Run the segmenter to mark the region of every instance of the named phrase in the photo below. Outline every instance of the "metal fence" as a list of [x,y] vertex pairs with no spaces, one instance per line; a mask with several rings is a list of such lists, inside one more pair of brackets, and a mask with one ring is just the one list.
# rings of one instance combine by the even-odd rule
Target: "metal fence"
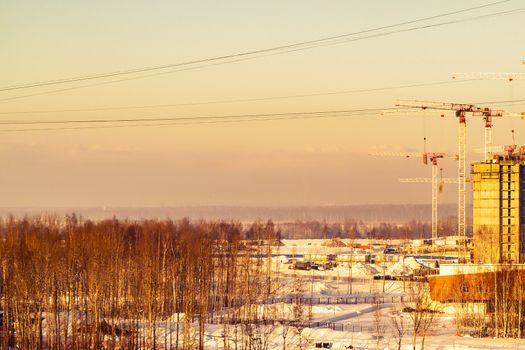
[[265,301],[262,301],[263,304],[290,303],[312,305],[335,305],[340,304],[344,305],[359,304],[373,304],[396,303],[401,303],[414,301],[411,296],[403,295],[392,295],[388,296],[360,296],[338,297],[308,297],[294,298],[293,296],[289,297],[274,297],[270,298]]
[[[232,319],[227,323],[232,324],[269,325],[279,325],[284,324],[290,326],[304,328],[327,328],[336,331],[342,331],[372,333],[378,332],[383,333],[388,329],[388,326],[382,323],[378,326],[364,326],[361,324],[352,323],[332,322],[321,321],[319,322],[297,322],[285,320],[273,320],[267,319],[251,320],[236,320]],[[211,324],[220,324],[224,322],[217,318],[207,321]],[[404,333],[406,335],[411,332],[408,328]]]

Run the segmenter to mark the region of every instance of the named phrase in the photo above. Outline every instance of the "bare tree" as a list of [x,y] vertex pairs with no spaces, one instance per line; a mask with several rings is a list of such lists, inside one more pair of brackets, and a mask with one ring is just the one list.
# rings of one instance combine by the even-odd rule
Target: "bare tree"
[[431,300],[428,285],[425,283],[418,283],[410,289],[410,294],[412,302],[409,306],[405,308],[409,313],[412,323],[412,333],[413,331],[412,339],[413,349],[416,350],[416,345],[417,335],[421,335],[421,345],[420,349],[424,350],[425,340],[427,334],[434,322],[438,311],[437,304]]
[[[231,336],[230,323],[236,327],[241,320],[255,340],[267,330],[258,324],[263,314],[255,305],[260,302],[259,290],[270,291],[268,284],[272,279],[267,259],[271,259],[271,246],[261,243],[254,251],[265,253],[254,260],[253,251],[243,247],[242,230],[238,223],[204,222],[191,223],[188,219],[177,222],[152,220],[134,221],[112,219],[95,222],[71,215],[64,218],[46,217],[0,220],[0,305],[2,312],[0,348],[54,349],[125,348],[132,350],[146,349],[203,348],[206,326],[218,318],[224,323],[224,348],[228,349]],[[163,337],[159,336],[159,326],[161,319],[168,328]],[[272,237],[272,225],[267,225],[266,237]],[[253,340],[247,346],[256,346]],[[172,335],[172,322],[175,326]]]
[[373,314],[374,320],[374,334],[376,342],[376,348],[379,348],[380,343],[382,338],[383,338],[384,330],[385,328],[382,322],[382,316],[380,310],[381,310],[380,305],[378,301],[374,304],[374,316]]
[[406,319],[403,313],[399,310],[395,310],[390,314],[390,319],[393,330],[393,336],[396,342],[397,348],[399,350],[401,350],[402,342],[407,330]]

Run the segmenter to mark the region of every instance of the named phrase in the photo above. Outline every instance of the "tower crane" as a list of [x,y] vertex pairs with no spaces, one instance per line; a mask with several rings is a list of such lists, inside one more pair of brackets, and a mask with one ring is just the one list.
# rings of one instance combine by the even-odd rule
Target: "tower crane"
[[[525,73],[492,72],[467,72],[465,73],[453,73],[452,79],[473,79],[496,80],[507,80],[511,82],[515,80],[525,80]],[[486,119],[485,134],[485,161],[487,160],[489,153],[493,152],[491,144],[492,138],[491,133],[492,121]],[[525,111],[520,114],[505,114],[500,116],[509,117],[522,117],[525,115]],[[525,60],[523,62],[525,65]]]
[[437,213],[438,207],[437,203],[438,191],[441,192],[443,183],[457,183],[459,179],[443,179],[441,175],[441,181],[438,183],[438,160],[444,158],[451,158],[457,160],[459,156],[455,155],[451,156],[444,153],[430,152],[371,152],[370,155],[379,156],[387,156],[411,158],[412,157],[418,157],[422,159],[424,164],[428,164],[428,160],[430,160],[432,168],[432,176],[430,179],[426,178],[416,178],[400,179],[401,182],[430,182],[432,185],[432,218],[431,222],[432,242],[435,242],[437,235],[437,226],[438,218]]
[[503,111],[499,110],[492,110],[486,107],[478,107],[472,104],[452,103],[424,101],[404,101],[396,106],[411,108],[417,108],[425,110],[429,109],[440,110],[450,110],[454,111],[459,123],[458,128],[458,236],[460,241],[466,242],[466,116],[468,112],[475,116],[480,116],[484,118],[485,122],[485,160],[487,160],[491,152],[492,128],[492,117],[503,117]]
[[495,72],[463,72],[459,73],[453,73],[452,79],[475,79],[498,80],[509,80],[507,81],[521,80],[525,79],[525,73],[517,73]]

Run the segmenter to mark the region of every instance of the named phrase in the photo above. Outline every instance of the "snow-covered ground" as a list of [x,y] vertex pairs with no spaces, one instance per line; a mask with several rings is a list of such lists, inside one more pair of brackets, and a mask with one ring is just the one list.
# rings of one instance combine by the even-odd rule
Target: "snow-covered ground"
[[[315,349],[315,342],[325,342],[332,343],[332,349],[344,349],[351,345],[356,349],[397,349],[396,334],[391,319],[393,313],[399,314],[399,305],[386,304],[378,305],[328,305],[312,307],[312,322],[334,322],[336,330],[325,327],[307,327],[298,330],[278,324],[273,326],[261,326],[259,333],[259,338],[261,342],[266,344],[268,350],[284,348],[283,331],[287,331],[286,344],[286,349],[299,349],[301,342],[303,349]],[[515,349],[525,349],[524,340],[512,339],[475,338],[468,336],[457,336],[453,318],[447,315],[441,315],[429,330],[425,340],[425,349],[435,350]],[[207,325],[205,335],[205,349],[224,349],[224,325]],[[410,329],[412,324],[409,315],[404,313],[405,325],[407,332],[402,339],[402,350],[412,349],[412,339]],[[166,333],[169,328],[160,324],[156,331],[162,345],[162,339],[169,339],[170,335]],[[292,305],[280,305],[275,307],[287,309],[291,312]],[[421,349],[421,337],[418,335],[416,349]],[[229,343],[231,348],[236,344],[232,336]],[[233,333],[234,326],[229,325],[229,334]],[[175,334],[170,337],[175,340]],[[172,323],[171,330],[175,329]],[[342,325],[344,330],[339,330]],[[242,342],[238,337],[237,342]]]
[[[402,314],[407,332],[402,341],[402,349],[412,349],[412,338],[410,330],[412,323],[410,314],[402,311],[405,303],[386,303],[378,305],[365,304],[349,305],[313,305],[311,311],[311,322],[336,324],[331,327],[314,327],[303,330],[300,335],[293,333],[287,339],[287,348],[298,348],[301,341],[307,340],[307,348],[315,348],[315,342],[333,342],[333,349],[344,349],[351,344],[354,348],[373,349],[398,349],[392,319]],[[330,270],[290,270],[286,256],[274,257],[273,265],[274,271],[290,285],[294,279],[300,279],[305,296],[349,296],[349,279],[352,278],[351,295],[372,296],[408,296],[407,283],[396,281],[388,281],[374,280],[372,276],[384,274],[398,275],[403,273],[410,274],[426,265],[408,257],[403,261],[382,265],[354,263],[351,268],[343,263]],[[434,324],[429,330],[425,340],[425,349],[514,349],[525,348],[525,341],[517,339],[472,338],[468,334],[458,335],[454,314],[444,312],[438,316]],[[279,248],[279,254],[346,254],[352,250],[348,247],[328,247],[324,245],[327,240],[283,240],[284,245]],[[268,338],[269,349],[283,349],[282,327],[275,327]],[[416,349],[420,349],[422,337],[418,336]],[[214,336],[221,336],[219,329]],[[348,246],[350,241],[342,240]],[[358,243],[367,244],[371,242],[364,241]],[[378,330],[381,335],[377,337]]]
[[[409,257],[403,262],[380,265],[356,263],[351,266],[340,265],[330,270],[290,270],[287,257],[282,255],[273,258],[272,266],[279,296],[272,304],[258,305],[258,313],[272,316],[277,322],[272,325],[260,325],[251,330],[252,338],[256,340],[255,349],[289,349],[315,349],[315,343],[324,342],[332,344],[332,349],[349,349],[351,345],[355,349],[398,349],[397,338],[393,320],[403,320],[406,331],[402,340],[401,350],[413,349],[411,331],[413,325],[410,313],[403,309],[411,304],[405,301],[400,303],[401,297],[409,297],[410,282],[374,280],[373,276],[387,273],[398,274],[402,272],[409,274],[423,266],[414,259]],[[464,335],[458,335],[454,313],[447,312],[444,306],[432,326],[428,330],[425,341],[425,349],[435,350],[486,349],[525,349],[525,341],[517,339],[472,338],[465,330]],[[207,324],[205,328],[204,345],[206,349],[224,349],[225,342],[233,349],[246,339],[241,339],[240,325]],[[323,246],[324,240],[285,240],[284,246],[280,247],[280,254],[334,254],[348,252],[349,248]],[[290,294],[299,290],[302,297],[319,298],[319,303],[305,304],[301,306],[306,318],[306,324],[297,328],[289,325],[286,320],[293,320],[294,310],[297,306],[286,299]],[[158,349],[169,343],[175,349],[176,329],[176,316],[170,319],[156,324],[156,336]],[[361,298],[359,303],[339,303],[340,297]],[[192,325],[191,336],[197,342],[197,325]],[[381,301],[377,304],[366,302],[376,296]],[[421,336],[417,336],[416,349],[421,349]],[[228,340],[223,339],[227,327]],[[140,332],[146,332],[145,322]],[[183,326],[179,325],[180,333]]]

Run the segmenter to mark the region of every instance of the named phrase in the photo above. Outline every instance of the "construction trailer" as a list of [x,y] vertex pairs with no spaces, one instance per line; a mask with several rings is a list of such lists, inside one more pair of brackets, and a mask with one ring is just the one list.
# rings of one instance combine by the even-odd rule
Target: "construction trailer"
[[423,263],[429,266],[435,266],[433,267],[439,266],[442,264],[447,264],[451,263],[455,264],[459,263],[459,258],[456,253],[456,255],[441,255],[424,254],[420,255],[409,255],[414,258],[418,261],[418,262]]
[[319,263],[333,262],[336,261],[337,255],[333,254],[305,254],[304,257],[304,261]]
[[371,263],[372,256],[368,253],[356,253],[352,254],[338,254],[336,260],[337,263],[358,263],[356,262],[365,263]]
[[[334,254],[304,254],[303,264],[308,264],[308,269],[320,270],[324,270],[331,269],[337,265],[336,258],[338,257]],[[301,269],[303,268],[298,268]]]
[[376,254],[374,260],[375,263],[395,263],[401,260],[402,259],[402,255],[398,254],[386,254],[382,253],[380,254]]
[[[445,237],[440,237],[435,240],[434,245],[441,247],[449,247],[455,249],[457,252],[457,247],[461,244],[465,242],[463,242],[464,238],[459,236],[443,236]],[[468,244],[469,239],[467,237],[466,239]]]
[[421,248],[425,246],[429,246],[432,245],[432,240],[430,239],[413,239],[411,245],[412,247]]
[[525,147],[517,148],[513,146],[507,146],[505,154],[497,155],[493,154],[486,161],[473,163],[471,168],[473,176],[473,223],[474,263],[525,263]]
[[312,263],[308,261],[302,261],[294,259],[289,265],[289,269],[296,270],[311,270],[312,268]]

